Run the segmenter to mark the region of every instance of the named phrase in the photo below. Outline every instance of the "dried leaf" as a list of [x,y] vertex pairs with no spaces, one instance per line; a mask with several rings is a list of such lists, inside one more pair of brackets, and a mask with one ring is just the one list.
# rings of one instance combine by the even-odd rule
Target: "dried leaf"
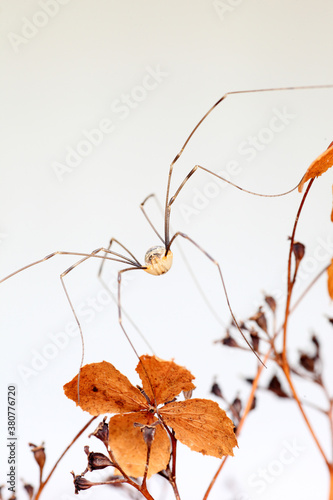
[[233,455],[233,449],[237,444],[237,440],[234,431],[234,424],[216,402],[210,400],[200,399],[187,400],[187,401],[172,403],[166,405],[160,409],[160,413],[165,423],[174,429],[176,438],[193,450],[206,455],[214,456],[220,458],[225,455]]
[[331,299],[333,300],[333,260],[332,258],[331,263],[327,270],[328,280],[328,292]]
[[[144,473],[147,457],[147,446],[145,442],[141,431],[139,427],[135,427],[134,423],[146,425],[150,425],[157,420],[153,415],[147,412],[141,413],[132,413],[124,415],[117,415],[111,418],[109,424],[109,439],[110,447],[117,461],[122,468],[129,476],[136,477],[141,477]],[[168,435],[161,425],[157,425],[155,434],[151,449],[148,473],[148,478],[152,475],[166,468],[169,462],[170,454],[170,441]]]
[[80,378],[80,401],[78,404],[78,376],[76,375],[71,382],[67,383],[64,387],[65,395],[84,410],[95,416],[105,413],[124,413],[134,411],[138,411],[150,408],[145,398],[138,389],[133,386],[126,377],[122,374],[110,363],[104,361],[100,363],[94,363],[86,365],[81,369]]
[[310,179],[317,177],[321,175],[329,169],[333,164],[333,147],[331,142],[328,148],[311,163],[301,181],[298,187],[298,191],[301,192],[305,183]]
[[[332,203],[331,217],[331,221],[333,222],[333,205]],[[333,184],[332,186],[332,195],[333,193]]]
[[137,366],[136,370],[142,380],[143,388],[153,405],[156,401],[157,405],[170,401],[176,396],[177,396],[183,391],[189,391],[195,388],[194,384],[191,382],[195,377],[185,368],[178,365],[172,361],[165,361],[153,356],[145,355],[140,357],[141,362]]

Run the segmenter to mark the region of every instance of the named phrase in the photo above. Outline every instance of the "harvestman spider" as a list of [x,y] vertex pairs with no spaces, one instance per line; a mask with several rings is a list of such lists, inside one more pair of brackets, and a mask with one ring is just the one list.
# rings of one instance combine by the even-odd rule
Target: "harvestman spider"
[[[92,257],[103,259],[98,273],[100,277],[105,260],[120,262],[128,266],[118,272],[118,293],[117,298],[119,323],[127,339],[138,358],[139,357],[123,325],[122,318],[121,293],[121,282],[123,273],[135,270],[141,270],[156,276],[166,273],[172,266],[173,255],[171,251],[171,247],[176,238],[180,237],[189,241],[215,265],[219,274],[229,310],[235,324],[248,346],[254,353],[260,362],[260,358],[246,338],[237,322],[229,301],[221,269],[219,263],[211,256],[197,243],[187,235],[178,231],[170,238],[170,222],[171,208],[182,189],[195,172],[199,169],[209,173],[240,190],[258,196],[273,197],[282,196],[292,192],[297,188],[301,181],[293,188],[283,193],[267,195],[246,190],[201,165],[195,165],[178,187],[174,195],[170,197],[171,180],[174,167],[192,137],[201,124],[216,107],[230,95],[240,94],[281,91],[333,88],[333,85],[309,86],[276,88],[253,90],[235,91],[226,93],[210,108],[193,129],[179,152],[170,165],[166,192],[164,216],[164,239],[158,232],[147,215],[144,207],[146,203],[153,195],[147,196],[140,206],[145,217],[157,236],[161,240],[162,245],[151,247],[146,253],[144,266],[139,262],[133,254],[120,242],[114,238],[111,239],[108,248],[100,247],[89,254],[74,252],[56,251],[39,260],[21,268],[2,279],[1,283],[24,270],[50,259],[56,255],[72,255],[83,257],[59,275],[68,301],[79,328],[82,344],[82,356],[80,370],[83,364],[84,352],[83,334],[79,320],[75,311],[64,282],[64,277],[77,266]],[[111,250],[112,243],[118,244],[129,256],[124,255]],[[103,251],[105,255],[98,255]]]

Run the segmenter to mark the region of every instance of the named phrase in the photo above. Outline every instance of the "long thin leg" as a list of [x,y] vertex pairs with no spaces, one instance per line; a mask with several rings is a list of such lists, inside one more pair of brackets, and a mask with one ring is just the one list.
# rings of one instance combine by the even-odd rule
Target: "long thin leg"
[[[155,392],[144,364],[140,358],[140,357],[124,327],[122,319],[121,293],[121,287],[122,275],[123,273],[137,269],[141,269],[144,270],[145,268],[143,265],[142,267],[134,268],[133,267],[124,269],[118,272],[118,320],[121,328],[132,349],[139,361],[147,377],[148,382],[150,385],[152,393],[155,400]],[[156,405],[156,399],[155,402]]]
[[225,295],[228,307],[233,320],[237,328],[241,334],[245,341],[248,346],[258,359],[262,365],[263,363],[259,356],[251,345],[246,338],[241,329],[236,319],[230,304],[225,284],[221,269],[219,263],[209,254],[197,243],[191,238],[187,235],[181,232],[177,232],[172,237],[168,246],[167,251],[169,250],[172,244],[178,236],[180,236],[185,239],[189,241],[199,250],[217,267],[221,280]]
[[170,212],[169,199],[172,174],[174,166],[182,154],[193,135],[203,122],[217,106],[225,100],[229,96],[238,94],[261,93],[265,92],[282,91],[304,90],[317,89],[326,89],[333,88],[332,84],[328,85],[324,85],[302,86],[295,87],[273,88],[265,89],[245,90],[228,92],[221,97],[205,114],[190,133],[182,147],[173,160],[169,168],[169,172],[166,192],[165,205],[165,226],[164,230],[165,234],[165,245],[169,247],[170,235],[170,230],[169,226]]
[[[105,257],[107,254],[107,252],[109,252],[113,243],[115,243],[119,245],[122,248],[130,255],[133,260],[132,263],[135,261],[136,265],[141,266],[140,262],[139,262],[133,254],[120,242],[115,238],[112,237],[110,240],[108,248],[106,252],[105,253]],[[100,277],[103,269],[104,263],[104,261],[102,261],[98,273],[98,277]],[[130,259],[129,262],[131,262]]]
[[[199,292],[203,299],[207,307],[210,311],[218,323],[225,329],[225,324],[216,312],[210,303],[205,293],[195,275],[186,257],[184,252],[179,244],[178,245],[176,240],[176,244],[186,267]],[[148,199],[153,198],[159,210],[163,217],[163,208],[156,195],[153,193],[146,197],[143,203],[144,204]],[[172,227],[170,224],[170,229],[172,232]],[[147,215],[145,214],[146,218],[148,219]]]
[[160,206],[158,202],[155,194],[149,194],[140,205],[141,211],[142,209],[143,214],[155,233],[162,242],[164,246],[165,244],[165,242],[161,236],[158,232],[148,216],[145,210],[144,206],[147,201],[151,198],[155,198],[156,201],[160,209]]
[[[67,289],[65,285],[64,278],[65,276],[79,265],[91,258],[96,257],[99,252],[103,251],[105,253],[103,258],[106,259],[105,255],[112,252],[107,250],[102,247],[93,251],[90,255],[86,255],[86,256],[75,263],[68,268],[60,275],[60,279],[66,296],[71,309],[74,316],[79,329],[81,339],[82,351],[81,360],[78,375],[78,403],[80,400],[80,395],[79,391],[80,383],[80,375],[84,360],[84,341],[82,329],[80,322],[74,308],[73,304],[71,300]],[[109,257],[108,260],[117,260]],[[133,267],[134,270],[138,267]]]
[[10,278],[29,268],[39,264],[48,260],[57,255],[67,255],[80,256],[89,258],[91,256],[105,260],[110,260],[132,265],[137,266],[138,264],[132,261],[126,257],[114,252],[108,250],[103,248],[98,251],[103,251],[107,254],[109,254],[121,257],[120,259],[110,257],[95,255],[96,250],[90,254],[78,252],[56,251],[39,260],[34,262],[19,269],[8,275],[0,280],[0,284]]

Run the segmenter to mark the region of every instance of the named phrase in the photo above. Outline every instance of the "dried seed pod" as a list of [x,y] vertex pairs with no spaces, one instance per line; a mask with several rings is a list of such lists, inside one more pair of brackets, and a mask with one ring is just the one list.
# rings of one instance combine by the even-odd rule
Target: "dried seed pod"
[[110,460],[110,459],[103,454],[101,453],[90,452],[88,446],[84,446],[84,450],[87,455],[88,461],[88,465],[87,467],[89,471],[103,469],[109,466],[113,466],[114,465]]
[[139,427],[143,435],[144,440],[147,446],[150,448],[152,444],[155,436],[156,431],[156,427],[159,423],[159,421],[157,421],[150,425],[138,423],[134,423],[134,427]]
[[315,371],[315,365],[316,357],[312,357],[304,353],[302,355],[301,353],[299,360],[299,364],[306,370],[312,373]]
[[267,333],[268,333],[267,328],[267,323],[265,315],[263,311],[262,312],[262,307],[259,307],[258,312],[248,319],[255,321],[260,328]]
[[223,400],[223,394],[221,389],[219,385],[215,382],[214,382],[211,389],[211,393],[218,397],[222,398]]
[[250,330],[250,334],[252,342],[252,343],[254,350],[258,352],[259,350],[259,346],[260,338],[257,332],[253,329]]
[[272,311],[274,314],[276,310],[276,303],[275,299],[271,296],[266,295],[264,299],[265,301],[268,305]]
[[106,422],[106,418],[108,417],[104,417],[103,421],[99,423],[97,427],[88,437],[94,436],[103,442],[103,443],[106,447],[108,450],[109,438],[109,430],[108,425]]
[[34,489],[32,485],[25,483],[24,482],[23,486],[27,493],[29,498],[29,500],[32,500],[34,492]]
[[93,483],[86,479],[81,475],[77,475],[76,477],[73,471],[71,473],[74,479],[73,480],[75,488],[75,494],[78,494],[79,491],[86,490],[94,486],[94,483]]
[[241,400],[237,397],[236,397],[231,405],[230,409],[232,410],[232,408],[237,415],[239,419],[241,418],[240,415],[242,408],[242,404]]
[[305,247],[302,243],[298,242],[294,242],[293,244],[293,248],[292,248],[296,261],[296,265],[297,267],[303,258],[305,253]]
[[39,447],[32,443],[28,443],[34,455],[34,457],[40,469],[40,477],[42,477],[42,473],[44,466],[46,458],[44,443],[42,443]]
[[281,384],[277,376],[275,375],[274,375],[271,380],[267,388],[269,390],[273,392],[279,397],[283,398],[287,398],[289,397],[287,393],[282,389]]

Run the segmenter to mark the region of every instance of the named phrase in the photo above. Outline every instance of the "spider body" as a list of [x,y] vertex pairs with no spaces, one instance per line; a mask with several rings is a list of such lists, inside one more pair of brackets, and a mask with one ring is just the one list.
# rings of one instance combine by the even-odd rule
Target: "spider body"
[[146,267],[144,270],[149,274],[157,276],[164,274],[169,271],[172,265],[173,259],[173,255],[171,251],[172,250],[168,250],[167,255],[165,247],[161,246],[154,246],[147,251],[145,255],[145,261]]

